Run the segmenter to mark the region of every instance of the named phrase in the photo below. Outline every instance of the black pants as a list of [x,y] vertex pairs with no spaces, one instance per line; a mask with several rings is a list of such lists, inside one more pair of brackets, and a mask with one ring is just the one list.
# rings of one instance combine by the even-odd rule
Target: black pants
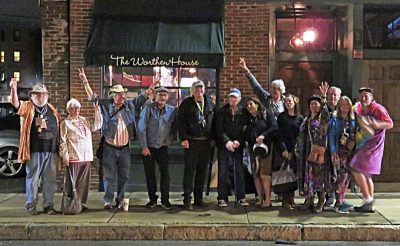
[[[218,155],[218,200],[223,200],[228,201],[228,196],[232,187],[234,187],[236,199],[239,200],[245,198],[244,172],[243,159],[243,148],[238,149],[233,152],[229,151],[225,148],[219,150]],[[233,176],[233,180],[234,184],[231,186],[231,176]]]
[[210,140],[189,140],[189,148],[185,150],[184,159],[185,163],[184,172],[183,182],[184,198],[185,201],[190,201],[192,192],[194,193],[194,197],[195,201],[202,200],[205,181],[209,164],[210,164],[211,152],[211,147]]
[[157,188],[157,183],[155,171],[155,162],[157,162],[159,166],[159,170],[161,179],[160,184],[161,197],[161,201],[163,204],[169,201],[170,179],[168,164],[169,158],[168,149],[165,145],[160,148],[149,148],[151,155],[149,156],[143,156],[144,169],[145,173],[149,199],[152,201],[156,201],[158,197],[156,194]]

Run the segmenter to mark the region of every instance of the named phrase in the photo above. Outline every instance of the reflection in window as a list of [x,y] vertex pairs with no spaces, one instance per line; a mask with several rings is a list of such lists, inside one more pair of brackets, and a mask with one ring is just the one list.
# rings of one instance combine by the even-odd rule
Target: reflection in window
[[5,62],[5,51],[1,51],[0,54],[0,62],[3,63]]
[[186,97],[190,96],[190,87],[194,81],[201,80],[205,83],[208,94],[212,92],[216,93],[216,69],[210,68],[187,68],[159,67],[115,67],[109,66],[104,68],[104,83],[106,90],[111,86],[117,84],[122,84],[124,87],[128,87],[129,91],[133,93],[132,95],[127,95],[128,99],[133,97],[149,86],[155,81],[159,80],[160,81],[159,85],[166,87],[171,91],[168,103],[174,106],[178,106]]
[[14,71],[14,77],[17,82],[21,81],[20,80],[20,72],[16,71],[15,73]]
[[400,48],[400,10],[399,8],[388,11],[387,7],[383,6],[382,9],[372,8],[367,7],[364,13],[364,22],[363,45],[364,48],[383,48],[396,49]]
[[22,40],[21,37],[21,30],[19,29],[15,30],[14,31],[14,36],[13,38],[14,42],[20,42]]
[[4,81],[5,79],[5,73],[3,72],[1,72],[1,76],[0,81]]
[[14,62],[20,62],[20,51],[14,51]]

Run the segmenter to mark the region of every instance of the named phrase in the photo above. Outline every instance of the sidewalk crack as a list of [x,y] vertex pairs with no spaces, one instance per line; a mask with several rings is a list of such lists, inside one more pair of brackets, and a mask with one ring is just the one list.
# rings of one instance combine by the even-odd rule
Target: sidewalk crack
[[16,195],[17,197],[17,193],[14,193],[13,195],[9,197],[4,200],[0,201],[0,204],[5,202],[15,197]]

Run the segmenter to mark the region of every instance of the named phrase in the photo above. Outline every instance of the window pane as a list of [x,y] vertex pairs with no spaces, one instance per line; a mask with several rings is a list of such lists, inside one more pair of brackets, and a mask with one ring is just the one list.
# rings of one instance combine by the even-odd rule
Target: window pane
[[364,48],[400,48],[400,11],[388,11],[384,9],[375,9],[371,10],[367,10],[364,16],[364,23],[363,44]]
[[4,81],[5,79],[5,73],[3,72],[1,72],[1,81]]
[[3,63],[5,62],[5,53],[6,52],[2,51],[0,53],[0,62]]
[[21,30],[17,29],[19,30],[14,30],[14,42],[20,42],[21,40]]
[[14,51],[14,62],[20,62],[20,51]]
[[14,77],[17,82],[21,81],[20,80],[20,72],[14,72]]
[[190,96],[190,88],[193,82],[201,79],[206,84],[206,91],[213,90],[215,93],[216,89],[217,74],[216,69],[202,68],[183,68],[161,67],[120,67],[104,66],[104,79],[105,97],[107,97],[110,87],[116,84],[122,84],[123,86],[128,88],[127,98],[134,98],[141,91],[143,91],[149,87],[155,80],[159,80],[161,86],[167,87],[170,91],[168,102],[171,105],[178,107],[181,102],[187,97]]
[[0,35],[0,40],[1,42],[5,42],[5,31],[3,30],[1,30]]

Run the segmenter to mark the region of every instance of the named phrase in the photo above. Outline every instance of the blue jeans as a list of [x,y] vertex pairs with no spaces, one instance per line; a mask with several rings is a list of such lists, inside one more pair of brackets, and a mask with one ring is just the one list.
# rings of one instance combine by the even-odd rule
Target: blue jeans
[[105,144],[104,147],[103,157],[102,161],[104,178],[103,177],[105,194],[103,200],[107,203],[112,203],[114,196],[114,186],[117,185],[117,196],[115,200],[117,204],[120,204],[123,199],[129,177],[129,170],[131,159],[129,146],[124,147],[120,149],[115,148]]
[[31,152],[31,158],[26,164],[26,202],[25,207],[28,208],[35,207],[38,203],[38,190],[40,183],[40,179],[42,184],[43,202],[43,208],[53,208],[54,204],[53,202],[54,198],[54,194],[57,189],[56,168],[54,158],[55,153],[47,152]]
[[[244,170],[243,159],[243,148],[238,149],[233,152],[228,151],[225,147],[224,149],[219,149],[218,156],[218,196],[217,200],[223,200],[228,201],[228,197],[231,188],[235,187],[235,195],[237,200],[245,198]],[[233,176],[234,183],[235,184],[231,185],[231,176]]]

